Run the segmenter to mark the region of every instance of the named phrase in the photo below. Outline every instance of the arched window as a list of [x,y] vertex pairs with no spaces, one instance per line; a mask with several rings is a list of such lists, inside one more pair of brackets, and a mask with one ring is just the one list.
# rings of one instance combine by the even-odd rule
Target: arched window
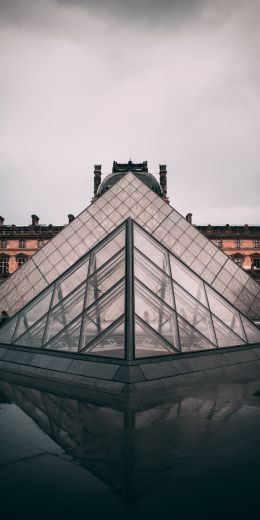
[[233,255],[232,260],[233,258],[233,260],[239,267],[243,267],[243,255],[237,254],[238,255]]
[[24,265],[28,258],[28,256],[21,254],[19,255],[17,255],[16,258],[18,266],[18,268],[22,267]]
[[260,256],[259,254],[255,254],[251,256],[252,264],[252,268],[255,270],[260,270]]
[[0,257],[0,273],[1,275],[5,275],[9,273],[9,257],[7,255],[1,254]]

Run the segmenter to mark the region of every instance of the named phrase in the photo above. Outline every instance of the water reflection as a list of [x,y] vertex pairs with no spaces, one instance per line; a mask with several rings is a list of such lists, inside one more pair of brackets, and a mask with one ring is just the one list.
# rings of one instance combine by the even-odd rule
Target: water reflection
[[[226,499],[225,507],[234,506],[230,486],[230,478],[236,483],[237,493],[241,487],[245,496],[247,488],[253,496],[260,457],[258,442],[260,430],[260,413],[259,398],[254,395],[260,387],[260,383],[256,381],[238,384],[214,385],[202,388],[189,388],[185,395],[173,397],[166,402],[156,403],[151,407],[116,404],[112,407],[89,400],[69,398],[59,394],[4,381],[0,383],[2,413],[4,403],[14,403],[5,406],[17,406],[11,422],[18,438],[22,433],[19,423],[19,412],[33,420],[33,426],[26,426],[29,443],[45,454],[65,455],[71,466],[62,470],[69,473],[72,466],[84,468],[106,486],[111,494],[118,497],[126,509],[121,510],[118,502],[111,504],[111,511],[127,513],[131,505],[136,513],[153,513],[157,508],[168,511],[173,500],[176,508],[191,510],[199,496],[203,495],[205,500],[212,500],[219,493],[218,503]],[[61,450],[57,450],[43,441],[38,432],[44,432]],[[84,490],[86,501],[90,492],[89,488]],[[189,490],[189,502],[185,499],[187,486]],[[241,465],[243,471],[237,471]],[[75,473],[76,485],[78,477]]]

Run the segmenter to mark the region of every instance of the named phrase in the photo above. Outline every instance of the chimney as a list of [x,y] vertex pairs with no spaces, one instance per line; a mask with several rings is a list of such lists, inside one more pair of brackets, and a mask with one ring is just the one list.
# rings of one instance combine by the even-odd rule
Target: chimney
[[0,218],[0,226],[3,226],[4,224],[4,220],[5,220],[1,215]]
[[32,226],[34,226],[34,227],[39,225],[39,218],[38,216],[33,214],[34,215],[31,215],[32,222]]
[[186,216],[186,220],[191,224],[192,224],[192,218],[193,214],[192,213],[188,213]]
[[167,196],[167,172],[166,165],[159,165],[159,169],[160,169],[159,173],[160,177],[160,185],[162,189],[163,193],[163,200],[169,204],[169,200]]
[[75,217],[73,216],[75,215],[69,214],[68,216],[68,220],[69,224],[73,221]]
[[101,166],[103,165],[94,165],[94,195],[93,199],[95,199],[97,195],[97,192],[101,182]]

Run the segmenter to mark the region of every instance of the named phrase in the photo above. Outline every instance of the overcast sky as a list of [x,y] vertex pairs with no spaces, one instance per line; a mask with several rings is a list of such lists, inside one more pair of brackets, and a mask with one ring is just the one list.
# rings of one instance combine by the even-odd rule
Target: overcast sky
[[171,204],[183,214],[191,211],[196,224],[260,224],[260,30],[260,0],[4,0],[0,1],[0,212],[9,224],[28,225],[32,213],[39,215],[41,223],[64,224],[69,213],[76,215],[90,203],[93,191],[93,164],[102,162],[102,171],[109,174],[114,159],[120,162],[148,160],[150,172],[157,173],[159,162],[168,166],[168,188]]

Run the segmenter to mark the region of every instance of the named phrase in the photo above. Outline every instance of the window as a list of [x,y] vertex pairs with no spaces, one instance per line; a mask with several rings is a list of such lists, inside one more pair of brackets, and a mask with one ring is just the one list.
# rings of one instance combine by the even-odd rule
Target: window
[[8,274],[9,270],[8,259],[8,257],[4,255],[0,255],[0,274],[3,275]]
[[27,257],[25,256],[20,256],[18,257],[17,258],[18,268],[22,267],[27,260]]
[[216,241],[216,245],[218,248],[222,248],[222,240],[221,239],[217,239]]
[[260,269],[260,258],[254,258],[253,260],[253,264],[254,268],[259,269]]
[[239,249],[240,247],[240,239],[238,239],[234,240],[234,242],[235,248]]
[[259,239],[254,239],[253,242],[253,247],[255,248],[259,248]]
[[19,248],[24,249],[26,247],[26,243],[24,239],[20,239],[19,242]]
[[42,240],[38,240],[38,248],[39,248],[43,247],[44,243],[44,241]]
[[0,248],[1,248],[5,249],[7,246],[7,241],[5,239],[1,239],[0,242]]
[[234,256],[233,259],[236,264],[240,267],[242,267],[243,263],[243,257],[241,256]]

